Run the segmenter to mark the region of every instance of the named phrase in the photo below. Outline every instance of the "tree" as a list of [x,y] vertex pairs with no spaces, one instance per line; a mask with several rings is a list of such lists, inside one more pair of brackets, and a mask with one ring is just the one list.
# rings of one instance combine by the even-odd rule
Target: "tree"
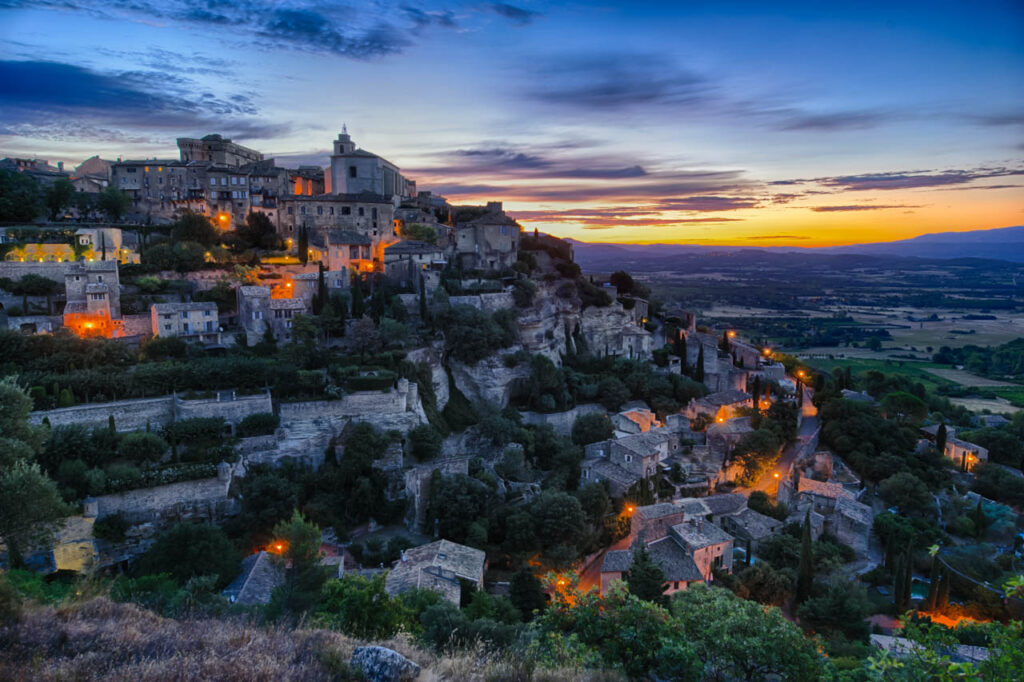
[[128,433],[121,437],[118,446],[118,457],[134,462],[158,462],[168,450],[169,446],[164,439],[153,433],[139,432],[135,433]]
[[904,471],[893,475],[881,482],[879,489],[880,496],[890,505],[899,506],[903,511],[923,512],[934,504],[927,486],[918,477],[911,473]]
[[613,412],[618,411],[622,404],[629,400],[631,393],[629,389],[621,380],[614,376],[608,376],[601,380],[598,386],[598,394],[601,404],[608,410]]
[[419,461],[428,461],[437,457],[440,453],[443,439],[439,433],[429,424],[422,424],[409,431],[408,436],[413,456]]
[[366,314],[366,307],[361,283],[357,279],[352,282],[351,318],[358,320]]
[[185,211],[173,225],[171,231],[171,237],[176,246],[184,242],[194,242],[206,247],[212,246],[220,241],[220,235],[217,229],[206,216],[189,211]]
[[236,235],[243,247],[269,250],[278,248],[280,244],[280,239],[269,217],[261,212],[250,211],[246,217],[245,224],[236,230]]
[[797,612],[801,622],[812,627],[818,632],[837,632],[854,641],[866,641],[869,631],[868,625],[865,619],[869,612],[869,603],[865,587],[855,582],[851,584],[849,580],[835,578],[828,581],[823,589],[800,605]]
[[323,586],[318,602],[315,621],[319,624],[339,630],[352,637],[371,640],[386,639],[394,635],[402,624],[404,614],[401,603],[389,596],[385,590],[385,574],[381,573],[370,577],[354,574],[345,575],[341,580],[328,580]]
[[546,490],[534,499],[530,507],[530,512],[534,519],[537,536],[545,550],[560,545],[573,547],[582,539],[586,522],[586,518],[579,501],[573,496],[567,493]]
[[44,203],[49,212],[50,220],[56,220],[61,212],[71,204],[75,193],[74,187],[69,178],[63,177],[58,179],[51,185],[44,190],[43,195]]
[[22,308],[25,313],[29,314],[27,296],[45,296],[47,303],[47,312],[52,311],[52,296],[64,290],[59,284],[48,278],[33,273],[29,273],[21,277],[14,285],[12,294],[22,295]]
[[626,582],[629,588],[630,593],[641,599],[667,606],[668,600],[664,593],[668,586],[665,580],[664,572],[651,558],[645,547],[641,545],[634,553],[633,560],[629,569],[624,576]]
[[546,606],[547,602],[541,581],[535,576],[528,566],[525,566],[514,574],[510,582],[509,593],[509,599],[518,610],[525,621],[532,621],[535,614],[543,611]]
[[285,573],[284,583],[273,592],[269,610],[275,614],[289,612],[293,614],[300,614],[313,608],[317,603],[320,592],[327,578],[327,568],[320,565],[320,548],[322,537],[319,527],[305,519],[296,509],[289,520],[280,522],[273,528],[273,535],[276,541],[286,545],[280,561]]
[[37,463],[20,458],[0,472],[0,536],[7,547],[10,566],[18,568],[23,567],[23,552],[49,543],[63,518],[72,512],[63,502],[55,483],[44,474]]
[[136,561],[133,567],[133,573],[138,576],[165,573],[170,574],[181,586],[190,579],[201,576],[216,576],[216,587],[223,588],[239,573],[240,558],[231,541],[220,527],[207,523],[179,523],[159,536],[153,546]]
[[309,255],[309,245],[308,232],[304,224],[299,230],[297,248],[297,257],[304,266],[308,261]]
[[693,376],[696,381],[703,383],[705,379],[704,354],[704,345],[700,343],[697,361]]
[[814,572],[809,509],[806,513],[802,529],[800,559],[797,578],[795,602],[801,604],[810,597],[814,582]]
[[401,238],[412,240],[425,242],[431,244],[437,244],[438,236],[437,230],[431,225],[422,223],[403,223],[400,232]]
[[670,611],[683,628],[682,636],[693,648],[705,671],[713,675],[707,679],[730,680],[761,680],[778,679],[809,682],[821,679],[825,663],[814,640],[806,637],[796,626],[786,620],[778,609],[743,600],[722,588],[711,588],[698,584],[671,595]]
[[109,185],[100,192],[97,197],[97,208],[104,213],[111,222],[119,222],[131,206],[131,200],[126,193],[118,189],[112,185]]
[[940,423],[936,433],[936,449],[940,454],[944,454],[945,452],[947,440],[947,429],[945,423]]
[[40,211],[38,185],[29,175],[16,171],[0,170],[0,222],[25,222],[33,220]]
[[353,348],[359,352],[362,359],[365,359],[366,354],[372,354],[378,352],[381,347],[381,336],[376,326],[370,317],[363,315],[361,318],[357,319],[352,329],[352,342]]
[[613,273],[609,278],[609,283],[616,287],[619,293],[623,295],[629,294],[632,292],[634,285],[634,280],[627,272],[619,270]]
[[940,576],[940,562],[938,557],[939,549],[939,545],[935,544],[930,547],[928,551],[931,558],[931,562],[928,593],[920,608],[922,611],[929,612],[935,610],[937,603],[938,591]]
[[886,395],[882,400],[882,406],[887,416],[891,418],[895,417],[899,423],[917,423],[921,421],[927,416],[928,408],[926,403],[915,395],[905,392],[894,392]]
[[572,428],[572,442],[582,446],[612,438],[614,434],[614,427],[606,414],[598,413],[589,413],[577,417]]

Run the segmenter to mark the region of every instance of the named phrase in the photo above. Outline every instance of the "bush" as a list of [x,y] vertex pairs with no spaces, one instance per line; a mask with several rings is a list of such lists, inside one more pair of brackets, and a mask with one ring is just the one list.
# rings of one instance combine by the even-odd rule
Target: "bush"
[[408,435],[412,454],[417,460],[422,462],[431,460],[437,457],[441,452],[442,440],[441,436],[433,427],[428,424],[422,424],[409,431]]
[[133,568],[135,575],[169,574],[182,586],[191,578],[203,576],[215,576],[218,588],[224,588],[240,571],[240,558],[235,548],[223,530],[213,524],[200,524],[180,523],[158,537],[152,548],[138,559]]
[[272,435],[279,426],[280,418],[276,415],[269,413],[257,413],[246,417],[238,424],[236,432],[239,437],[249,437],[267,435]]
[[585,445],[609,439],[614,435],[614,427],[606,414],[592,413],[577,417],[572,428],[572,442],[578,445]]
[[95,538],[116,543],[123,542],[130,524],[122,513],[118,513],[99,518],[94,522],[93,529],[93,534]]
[[134,462],[158,462],[168,450],[169,446],[165,440],[154,433],[139,432],[125,434],[121,437],[118,449],[118,455],[122,458]]

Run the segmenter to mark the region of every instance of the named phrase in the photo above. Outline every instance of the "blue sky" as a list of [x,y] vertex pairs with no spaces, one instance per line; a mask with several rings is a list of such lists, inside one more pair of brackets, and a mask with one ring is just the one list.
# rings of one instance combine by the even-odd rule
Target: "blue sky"
[[357,143],[396,162],[425,189],[437,189],[455,201],[502,200],[525,224],[586,240],[828,244],[910,236],[924,232],[995,227],[1024,222],[1024,5],[1018,2],[842,3],[544,3],[290,2],[206,0],[0,0],[0,153],[77,162],[89,156],[175,156],[174,137],[220,132],[290,163],[326,163],[331,141],[346,121]]

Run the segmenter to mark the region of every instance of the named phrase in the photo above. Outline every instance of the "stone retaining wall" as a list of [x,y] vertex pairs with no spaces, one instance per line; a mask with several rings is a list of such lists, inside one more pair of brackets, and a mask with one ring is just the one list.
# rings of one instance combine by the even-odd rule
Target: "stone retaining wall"
[[586,414],[599,413],[604,415],[607,411],[601,404],[580,404],[568,411],[553,413],[521,412],[522,420],[526,424],[539,426],[545,424],[550,424],[558,435],[569,436],[576,419]]
[[174,422],[175,412],[173,396],[164,396],[157,398],[139,399],[101,403],[83,404],[65,408],[32,412],[29,419],[32,423],[39,424],[47,417],[52,427],[74,424],[81,424],[85,426],[107,426],[110,415],[113,415],[116,429],[120,432],[132,431],[145,429],[148,423],[152,428]]

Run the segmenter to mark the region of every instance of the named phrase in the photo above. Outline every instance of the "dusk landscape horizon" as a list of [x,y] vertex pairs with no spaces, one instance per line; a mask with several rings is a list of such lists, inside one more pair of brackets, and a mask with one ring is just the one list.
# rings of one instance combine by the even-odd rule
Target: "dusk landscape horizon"
[[650,0],[0,0],[0,681],[453,682],[894,682],[1024,679],[1024,4],[1019,0],[856,1]]

